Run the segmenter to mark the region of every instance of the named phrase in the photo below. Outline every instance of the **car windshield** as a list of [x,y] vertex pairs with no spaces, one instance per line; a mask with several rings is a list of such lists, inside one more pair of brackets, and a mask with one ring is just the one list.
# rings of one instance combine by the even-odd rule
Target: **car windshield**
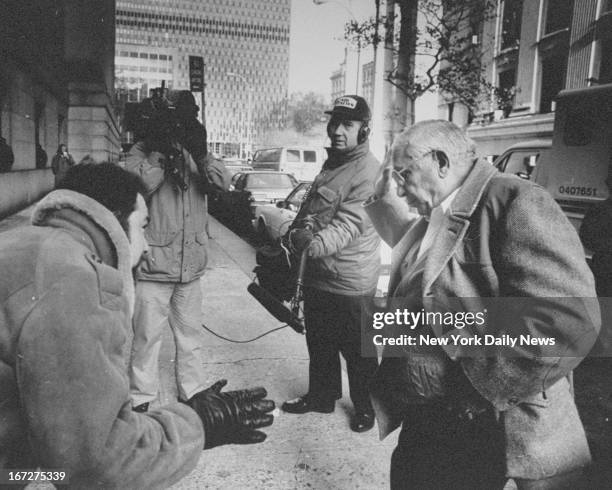
[[255,154],[254,158],[254,162],[279,162],[281,154],[281,149],[271,149],[267,150],[260,150]]
[[299,206],[303,200],[311,184],[309,183],[301,183],[294,189],[288,197],[287,202],[294,205]]
[[250,189],[265,188],[291,188],[294,184],[290,175],[279,173],[262,173],[260,174],[249,174],[247,177],[247,183],[246,187]]

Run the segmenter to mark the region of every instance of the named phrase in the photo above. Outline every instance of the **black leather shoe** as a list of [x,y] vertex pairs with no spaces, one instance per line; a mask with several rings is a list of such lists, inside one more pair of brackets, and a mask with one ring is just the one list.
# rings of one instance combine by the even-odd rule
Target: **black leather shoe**
[[353,418],[350,425],[351,430],[355,432],[364,432],[372,429],[374,425],[375,419],[374,415],[371,413],[361,412],[357,412]]
[[284,402],[281,408],[287,413],[298,414],[303,414],[309,412],[330,413],[334,412],[335,406],[335,401],[328,402],[312,401],[306,395],[295,399]]
[[148,411],[149,405],[148,401],[132,408],[132,411],[140,413],[144,413]]

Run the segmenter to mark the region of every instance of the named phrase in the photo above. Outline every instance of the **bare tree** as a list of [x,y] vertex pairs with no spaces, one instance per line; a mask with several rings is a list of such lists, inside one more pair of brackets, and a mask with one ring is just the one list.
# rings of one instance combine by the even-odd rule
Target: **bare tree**
[[294,129],[300,133],[307,133],[323,119],[324,115],[324,111],[328,108],[322,95],[310,92],[305,94],[300,93],[292,94],[289,101],[289,118]]
[[[495,15],[495,0],[386,0],[396,4],[400,9],[399,34],[391,34],[394,38],[385,43],[386,49],[393,49],[396,61],[394,68],[386,73],[385,79],[397,88],[395,105],[396,117],[395,132],[414,122],[414,101],[424,93],[436,90],[448,101],[463,103],[472,114],[482,100],[496,94],[493,86],[487,81],[480,62],[483,47],[482,36],[482,24]],[[353,22],[346,25],[345,35],[347,40],[364,44],[375,42],[376,21],[372,19],[360,24]],[[385,16],[379,20],[383,24],[396,23],[396,19]]]

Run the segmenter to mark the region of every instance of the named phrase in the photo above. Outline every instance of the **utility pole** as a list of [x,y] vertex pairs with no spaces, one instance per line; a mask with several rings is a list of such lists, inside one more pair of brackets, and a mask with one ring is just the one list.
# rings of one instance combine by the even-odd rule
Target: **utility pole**
[[404,90],[396,90],[396,99],[395,103],[398,114],[394,131],[396,134],[400,132],[405,128],[414,124],[415,120],[414,107],[414,99],[410,97],[407,92],[412,92],[412,86],[414,82],[415,52],[416,48],[417,26],[418,0],[404,0],[399,3],[401,17],[399,47],[397,66],[397,82],[404,87]]
[[385,152],[390,148],[393,140],[393,122],[394,116],[393,93],[393,86],[388,80],[393,71],[394,51],[394,27],[395,5],[395,0],[386,0],[386,14],[383,63],[382,114],[383,119],[382,124]]
[[[380,11],[380,0],[375,0],[375,4],[376,8],[375,13],[375,31],[373,41],[373,58],[374,74],[372,78],[372,106],[374,106],[374,101],[376,90],[376,80],[377,60],[377,56],[379,41],[379,33]],[[374,111],[374,107],[371,107],[372,111]]]

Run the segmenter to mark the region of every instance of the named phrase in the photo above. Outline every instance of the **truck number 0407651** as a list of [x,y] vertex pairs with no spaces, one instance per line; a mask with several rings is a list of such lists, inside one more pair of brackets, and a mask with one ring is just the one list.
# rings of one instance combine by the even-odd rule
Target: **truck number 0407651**
[[560,194],[565,194],[575,196],[581,196],[596,197],[597,193],[597,189],[590,187],[566,186],[560,186],[558,190]]

